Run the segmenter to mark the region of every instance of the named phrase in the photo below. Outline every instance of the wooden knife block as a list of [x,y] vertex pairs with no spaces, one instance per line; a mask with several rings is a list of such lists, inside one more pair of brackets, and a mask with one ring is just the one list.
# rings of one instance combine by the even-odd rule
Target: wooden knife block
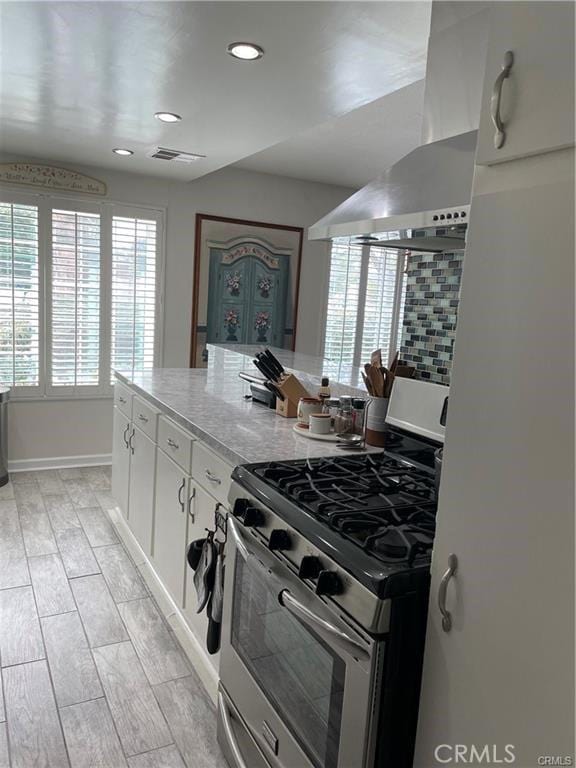
[[276,408],[277,415],[287,418],[296,418],[299,398],[311,396],[294,374],[287,374],[275,385],[284,396],[284,400],[277,399]]

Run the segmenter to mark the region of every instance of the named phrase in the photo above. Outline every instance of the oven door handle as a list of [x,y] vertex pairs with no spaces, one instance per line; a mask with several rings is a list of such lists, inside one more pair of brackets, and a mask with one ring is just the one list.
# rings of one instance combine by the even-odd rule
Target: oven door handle
[[370,655],[366,649],[352,637],[329,622],[318,616],[306,606],[301,603],[292,595],[288,589],[283,589],[279,596],[279,602],[290,612],[311,628],[316,629],[323,634],[328,636],[333,643],[344,650],[358,661],[364,661],[369,659]]
[[243,560],[247,561],[251,555],[238,528],[237,524],[233,517],[229,514],[227,517],[227,529],[231,532],[236,547]]
[[230,714],[222,692],[218,690],[218,707],[222,723],[225,736],[235,761],[235,768],[248,768],[242,756],[238,743],[234,734]]
[[248,563],[253,564],[261,570],[265,571],[266,577],[279,590],[278,599],[279,603],[306,625],[318,631],[358,661],[370,660],[370,653],[350,635],[325,619],[319,616],[298,600],[292,594],[282,583],[274,571],[261,562],[257,555],[251,552],[247,546],[234,518],[230,514],[227,519],[228,529],[232,534],[236,548],[241,557]]

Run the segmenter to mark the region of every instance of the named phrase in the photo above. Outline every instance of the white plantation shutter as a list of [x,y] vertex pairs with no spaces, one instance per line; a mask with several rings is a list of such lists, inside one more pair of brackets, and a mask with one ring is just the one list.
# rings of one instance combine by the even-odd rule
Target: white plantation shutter
[[39,299],[39,257],[38,208],[34,206],[0,202],[0,384],[13,387],[39,387],[40,381],[39,336],[40,332]]
[[395,311],[396,281],[399,255],[397,251],[380,248],[370,248],[366,289],[361,351],[361,363],[369,361],[371,352],[377,349],[382,349],[382,359],[384,363],[389,359],[392,345],[392,355],[397,349],[396,339],[392,339],[392,334],[395,327]]
[[108,202],[87,202],[43,194],[37,195],[16,192],[0,200],[0,385],[13,387],[12,397],[53,397],[62,398],[111,396],[111,367],[133,373],[152,368],[160,353],[162,261],[161,240],[163,217],[162,211]]
[[384,363],[399,348],[405,289],[405,279],[403,273],[404,257],[396,250],[350,243],[348,238],[339,238],[332,241],[330,279],[329,284],[324,351],[324,357],[334,363],[323,368],[326,375],[336,375],[343,367],[360,366],[369,361],[372,350],[381,349]]
[[360,280],[362,261],[362,246],[348,243],[348,239],[334,239],[332,247],[324,349],[324,357],[342,365],[353,365],[354,357],[360,289]]
[[153,368],[155,357],[156,313],[157,293],[157,251],[158,229],[156,220],[134,217],[112,216],[112,305],[111,328],[111,368],[133,373]]
[[101,273],[100,214],[66,210],[53,209],[51,235],[51,280],[50,291],[51,299],[50,322],[50,382],[52,387],[79,387],[98,386],[100,382],[100,279]]

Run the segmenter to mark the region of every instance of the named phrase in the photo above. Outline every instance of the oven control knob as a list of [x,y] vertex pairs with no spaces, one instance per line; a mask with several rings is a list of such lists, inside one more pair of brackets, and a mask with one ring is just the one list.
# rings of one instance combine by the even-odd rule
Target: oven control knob
[[323,570],[319,573],[316,588],[316,594],[321,595],[337,595],[342,593],[343,589],[343,584],[336,571]]
[[300,579],[316,579],[322,570],[322,567],[319,559],[315,556],[308,555],[303,557],[300,563],[299,572]]
[[291,547],[291,542],[290,537],[287,531],[283,529],[275,529],[271,531],[268,545],[270,550],[289,550]]
[[261,510],[256,507],[252,506],[248,499],[236,499],[233,510],[233,515],[237,518],[247,527],[257,527],[264,524],[264,516]]

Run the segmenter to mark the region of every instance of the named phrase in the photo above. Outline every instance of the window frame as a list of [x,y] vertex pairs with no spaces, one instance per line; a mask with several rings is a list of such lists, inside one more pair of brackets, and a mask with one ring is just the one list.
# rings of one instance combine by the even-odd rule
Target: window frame
[[[361,246],[361,261],[359,283],[359,296],[356,317],[353,360],[351,364],[344,363],[340,360],[333,360],[325,357],[327,324],[327,309],[329,305],[330,293],[330,271],[332,263],[332,255],[333,241],[328,242],[328,272],[325,284],[324,309],[324,321],[322,326],[321,355],[339,369],[352,367],[361,368],[366,361],[362,359],[362,338],[364,331],[364,321],[369,267],[370,251],[374,247],[366,243]],[[402,307],[403,275],[406,268],[406,251],[402,249],[388,249],[397,253],[397,260],[390,337],[390,346],[389,357],[385,364],[390,366],[396,350],[399,346],[398,338],[402,325],[402,319],[400,315]],[[350,237],[350,245],[354,245]],[[337,240],[346,238],[334,238]]]
[[[119,216],[155,220],[157,225],[156,248],[156,302],[154,352],[154,366],[161,366],[163,359],[164,317],[166,211],[165,207],[134,204],[108,200],[96,200],[55,194],[14,191],[4,184],[0,195],[2,201],[11,204],[29,205],[38,207],[39,338],[39,386],[11,387],[10,400],[33,401],[83,400],[108,399],[113,398],[113,386],[111,382],[111,341],[112,217]],[[92,386],[55,386],[51,384],[51,353],[52,331],[51,323],[52,273],[51,247],[52,235],[52,209],[95,213],[100,215],[100,321],[99,384]]]

